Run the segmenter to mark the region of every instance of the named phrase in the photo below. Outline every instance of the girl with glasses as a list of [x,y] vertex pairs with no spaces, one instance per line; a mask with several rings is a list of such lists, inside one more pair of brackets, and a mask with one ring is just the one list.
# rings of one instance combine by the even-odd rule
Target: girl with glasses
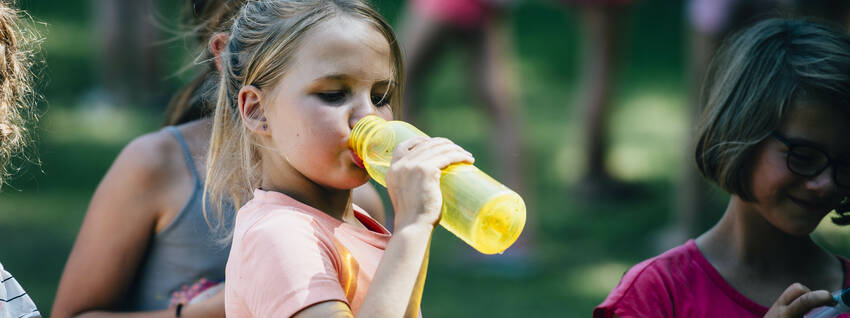
[[809,235],[833,209],[840,214],[831,220],[838,224],[850,224],[848,165],[850,161],[850,73],[850,37],[844,31],[806,21],[770,19],[741,31],[726,44],[711,66],[706,89],[707,95],[696,141],[696,161],[701,173],[731,195],[723,216],[715,226],[700,236],[631,268],[604,302],[593,311],[596,317],[799,317],[817,307],[832,304],[829,291],[850,287],[850,261],[832,254],[814,243]]

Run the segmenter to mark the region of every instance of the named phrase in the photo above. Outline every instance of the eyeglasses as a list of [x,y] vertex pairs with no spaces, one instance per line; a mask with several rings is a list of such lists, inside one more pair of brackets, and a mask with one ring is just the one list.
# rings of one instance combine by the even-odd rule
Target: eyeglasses
[[832,159],[825,151],[813,146],[804,144],[796,144],[789,140],[778,132],[775,132],[771,135],[789,148],[786,158],[787,167],[792,172],[804,177],[815,177],[828,167],[832,166],[833,179],[837,186],[844,188],[850,188],[850,163]]

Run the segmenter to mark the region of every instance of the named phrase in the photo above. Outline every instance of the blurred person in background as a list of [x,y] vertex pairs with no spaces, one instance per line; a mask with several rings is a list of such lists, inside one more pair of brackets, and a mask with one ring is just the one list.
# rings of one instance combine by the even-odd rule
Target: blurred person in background
[[[175,96],[169,106],[163,129],[137,138],[122,151],[95,192],[61,279],[53,308],[53,317],[88,316],[121,316],[131,312],[147,317],[224,317],[223,283],[225,266],[230,248],[230,241],[223,241],[217,230],[232,226],[232,219],[208,224],[203,213],[203,180],[212,127],[212,94],[218,79],[218,56],[226,42],[231,21],[246,0],[195,0],[188,3],[186,11],[193,36],[202,54],[198,57],[200,73]],[[370,211],[377,211],[373,217],[384,222],[383,206],[376,190],[368,183],[354,190],[354,202]],[[235,212],[231,206],[223,214],[232,218]]]
[[[35,51],[33,47],[38,40],[37,35],[23,28],[26,24],[20,20],[23,13],[11,7],[7,1],[0,1],[0,187],[11,175],[9,168],[11,158],[21,156],[32,133],[30,129],[36,120],[31,79],[32,58]],[[33,301],[14,277],[0,264],[0,317],[14,317],[19,318],[42,317]],[[18,244],[13,236],[3,244]]]
[[524,158],[521,133],[522,116],[518,84],[515,79],[512,51],[512,37],[507,15],[508,6],[513,5],[514,0],[410,0],[400,22],[400,39],[405,62],[406,81],[403,120],[426,127],[421,111],[426,106],[422,97],[424,85],[442,54],[453,46],[462,48],[467,55],[466,81],[493,123],[492,132],[492,151],[497,173],[507,186],[522,194],[526,193]]
[[[519,86],[516,79],[509,12],[517,0],[409,0],[402,17],[399,34],[405,66],[406,85],[404,90],[402,119],[424,127],[428,125],[422,117],[423,108],[427,106],[423,97],[425,83],[444,53],[455,47],[461,48],[466,55],[465,80],[492,123],[490,136],[492,157],[499,180],[523,196],[530,195],[525,165],[528,153],[522,144],[523,116]],[[536,215],[530,212],[523,233],[515,244],[500,257],[481,264],[499,275],[525,275],[534,270],[534,260],[531,256],[536,234]],[[475,262],[481,261],[477,252],[472,252],[467,260]]]
[[694,239],[632,267],[603,303],[594,310],[594,317],[799,317],[816,307],[830,305],[833,301],[829,291],[850,287],[850,260],[831,254],[813,242],[809,235],[833,209],[840,214],[831,220],[838,225],[850,225],[850,141],[846,137],[850,132],[850,55],[850,37],[845,30],[802,20],[768,19],[746,29],[724,44],[708,71],[705,100],[697,135],[695,161],[702,175],[730,193],[730,199],[721,219],[711,229]]
[[161,64],[162,52],[160,43],[164,40],[159,28],[154,22],[155,1],[151,0],[94,0],[93,4],[99,66],[99,87],[94,87],[85,101],[86,105],[100,105],[112,107],[153,107],[158,110],[163,99],[168,97],[163,92],[161,82],[163,74]]
[[[405,110],[404,119],[416,123],[422,120],[421,116],[423,84],[440,56],[453,45],[462,47],[468,55],[470,69],[467,78],[476,95],[494,123],[492,146],[499,174],[503,176],[506,184],[524,194],[526,186],[522,140],[522,119],[521,104],[512,55],[512,37],[508,20],[508,11],[515,1],[509,0],[410,0],[402,20],[400,37],[407,64],[407,85],[405,93]],[[581,89],[579,105],[584,112],[584,152],[586,168],[579,189],[593,197],[630,194],[634,187],[614,179],[606,167],[608,120],[620,48],[617,44],[622,40],[622,18],[626,9],[634,0],[561,0],[561,2],[577,8],[581,17],[582,42]]]
[[618,61],[622,54],[622,44],[625,30],[623,21],[627,10],[635,0],[560,0],[564,3],[577,9],[580,16],[581,50],[581,66],[578,107],[583,113],[583,152],[585,167],[578,189],[583,194],[592,199],[628,196],[634,194],[637,189],[635,185],[628,184],[614,178],[606,166],[606,158],[609,152],[608,139],[610,111],[618,70]]

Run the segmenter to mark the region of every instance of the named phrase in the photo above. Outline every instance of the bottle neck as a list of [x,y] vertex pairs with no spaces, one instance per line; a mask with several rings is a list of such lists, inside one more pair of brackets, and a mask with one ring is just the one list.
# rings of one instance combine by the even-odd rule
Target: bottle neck
[[349,147],[353,149],[358,155],[362,153],[364,145],[365,147],[367,137],[372,134],[381,126],[386,123],[386,120],[374,115],[369,115],[359,120],[353,128],[349,138]]

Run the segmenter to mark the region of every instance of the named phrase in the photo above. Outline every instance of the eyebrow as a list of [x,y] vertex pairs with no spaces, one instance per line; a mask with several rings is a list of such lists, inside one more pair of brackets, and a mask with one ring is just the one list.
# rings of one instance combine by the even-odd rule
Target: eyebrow
[[[347,74],[331,74],[327,75],[321,76],[313,80],[313,82],[324,81],[342,81],[342,82],[355,80],[356,79]],[[394,86],[394,81],[389,79],[385,80],[381,80],[376,82],[377,84],[386,85],[390,86],[390,87]]]
[[819,143],[800,137],[784,135],[781,136],[785,138],[793,145],[798,146],[806,146],[815,148],[821,151],[830,155],[835,160],[843,162],[850,162],[850,154],[843,153],[841,154],[837,154],[829,153],[823,145]]
[[824,148],[823,145],[805,138],[783,134],[782,133],[782,137],[786,138],[792,145],[803,146],[808,146],[816,148],[823,151]]

